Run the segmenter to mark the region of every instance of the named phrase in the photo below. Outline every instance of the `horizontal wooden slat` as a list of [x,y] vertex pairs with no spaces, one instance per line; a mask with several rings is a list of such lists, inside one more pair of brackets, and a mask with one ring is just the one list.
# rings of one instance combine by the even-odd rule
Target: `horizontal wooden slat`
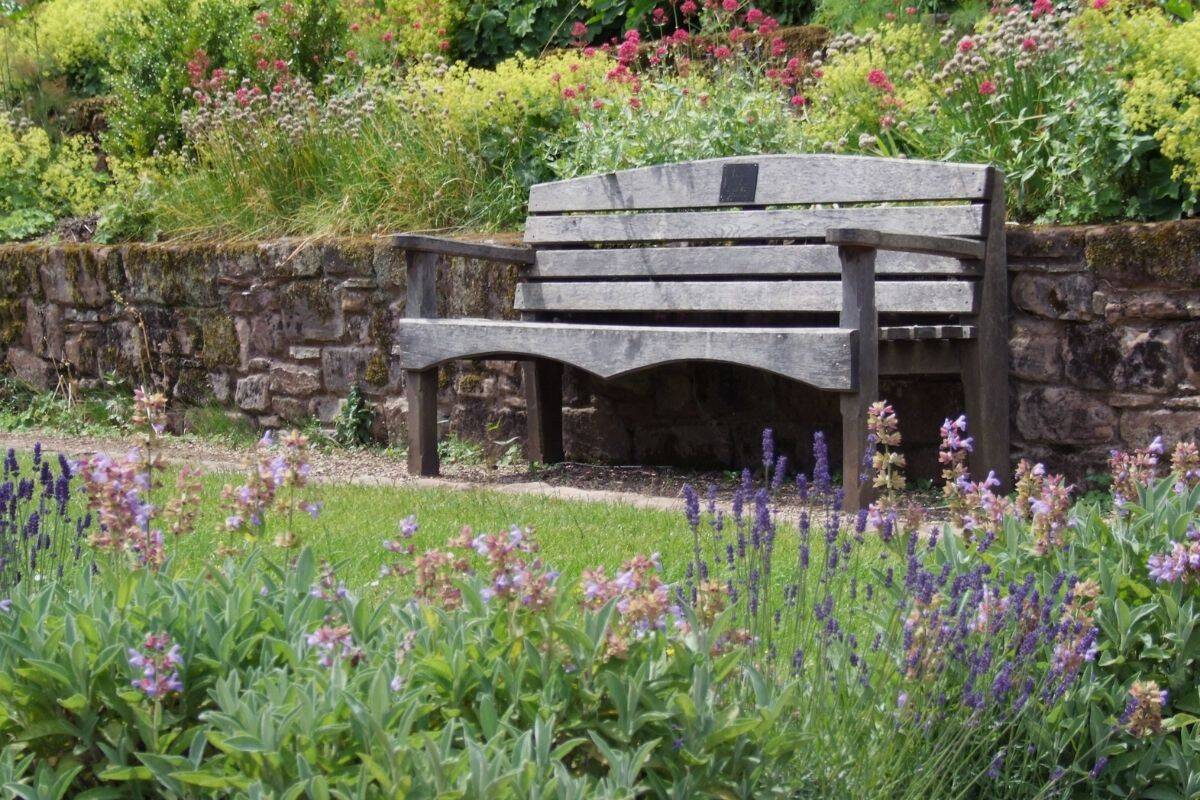
[[658,365],[684,361],[710,361],[740,364],[776,373],[826,390],[853,391],[854,383],[851,352],[856,332],[839,328],[699,328],[644,326],[588,325],[480,320],[405,320],[399,321],[394,349],[405,369],[425,369],[457,358],[524,357],[547,358],[571,365],[606,378]]
[[[537,250],[535,267],[523,274],[537,278],[557,278],[675,277],[721,275],[841,275],[841,264],[836,247],[829,245],[749,245],[735,247],[723,246],[666,247],[569,250]],[[980,265],[955,258],[886,251],[880,251],[876,258],[876,274],[881,275],[978,275],[981,271]]]
[[530,248],[497,244],[493,242],[464,240],[420,234],[397,234],[392,237],[393,246],[406,250],[503,263],[527,264],[532,263],[534,255]]
[[550,216],[532,216],[526,220],[525,241],[535,245],[667,241],[713,241],[824,238],[827,229],[852,227],[932,235],[979,237],[983,231],[984,211],[981,205],[954,205],[949,206],[883,207],[793,210],[724,211]]
[[895,251],[947,256],[978,260],[983,258],[986,252],[986,244],[978,240],[946,236],[917,235],[906,233],[888,233],[875,230],[851,228],[829,229],[825,237],[827,242],[834,245],[863,247],[886,251]]
[[[523,283],[517,287],[514,307],[520,311],[641,312],[659,311],[704,312],[837,312],[842,306],[842,285],[840,281],[705,281],[651,282],[624,282]],[[971,313],[975,307],[977,283],[963,281],[878,281],[876,285],[876,303],[880,313]]]
[[880,340],[887,341],[954,340],[969,339],[976,337],[976,327],[971,325],[910,325],[906,326],[885,326],[880,328]]
[[[723,205],[769,205],[969,199],[983,199],[986,195],[986,166],[980,165],[858,156],[816,155],[772,155],[725,158],[655,166],[536,185],[531,188],[529,206],[531,213],[549,212],[717,207]],[[721,188],[727,165],[757,164],[757,180],[750,202],[743,198],[721,203]]]

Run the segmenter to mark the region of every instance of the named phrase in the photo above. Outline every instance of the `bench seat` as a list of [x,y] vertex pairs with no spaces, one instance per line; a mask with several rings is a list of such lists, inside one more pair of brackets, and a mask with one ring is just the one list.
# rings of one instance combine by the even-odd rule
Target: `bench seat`
[[681,327],[504,321],[477,319],[407,319],[399,321],[394,352],[407,369],[428,369],[456,359],[497,357],[542,358],[569,364],[605,379],[663,364],[690,361],[726,362],[754,367],[830,391],[854,391],[856,387],[852,354],[857,332],[839,327],[790,328],[772,327]]

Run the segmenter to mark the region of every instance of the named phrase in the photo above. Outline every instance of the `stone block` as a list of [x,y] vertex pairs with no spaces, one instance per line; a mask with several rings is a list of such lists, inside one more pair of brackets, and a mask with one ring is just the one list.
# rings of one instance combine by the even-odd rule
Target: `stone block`
[[389,444],[396,445],[402,444],[406,442],[408,405],[406,398],[402,397],[389,397],[379,404],[377,418],[382,424],[386,440]]
[[1111,407],[1093,395],[1065,387],[1050,386],[1029,388],[1019,392],[1016,418],[1018,430],[1022,438],[1029,441],[1071,445],[1107,442],[1113,440],[1117,427],[1117,414]]
[[227,372],[211,372],[208,377],[209,381],[209,388],[213,398],[217,403],[226,404],[230,401],[232,392],[231,385],[232,384],[231,377]]
[[318,397],[309,401],[309,413],[323,424],[328,424],[333,422],[339,415],[344,402],[344,398],[330,397]]
[[1062,348],[1065,337],[1064,326],[1055,322],[1026,317],[1018,317],[1012,321],[1009,341],[1011,373],[1015,378],[1040,382],[1053,382],[1061,379],[1063,370]]
[[1091,275],[1080,273],[1060,275],[1047,275],[1024,273],[1016,276],[1012,282],[1012,297],[1018,308],[1044,318],[1073,321],[1092,319],[1092,295],[1096,287],[1095,280]]
[[17,347],[10,347],[7,352],[7,362],[14,376],[19,380],[39,390],[48,390],[54,387],[57,383],[55,370],[53,365],[26,349]]
[[339,395],[345,395],[356,383],[365,384],[367,369],[377,352],[374,348],[364,347],[327,347],[322,350],[321,369],[326,390]]
[[1200,283],[1200,220],[1191,219],[1162,223],[1113,225],[1092,227],[1087,231],[1085,253],[1088,266],[1098,277],[1118,287],[1147,287],[1157,289],[1179,288],[1190,289]]
[[633,442],[629,431],[620,419],[611,412],[595,408],[566,408],[563,415],[563,428],[566,457],[573,461],[595,461],[615,463],[628,463],[633,455]]
[[301,423],[309,418],[309,402],[303,398],[272,396],[271,403],[271,411],[282,419],[292,423]]
[[235,399],[237,406],[243,410],[260,412],[268,409],[270,401],[269,376],[265,374],[256,374],[239,379],[236,386]]
[[270,391],[287,395],[302,396],[308,396],[318,393],[321,388],[321,372],[317,367],[283,362],[276,362],[271,365],[270,376]]
[[311,341],[337,341],[343,334],[343,321],[341,309],[335,302],[334,293],[330,284],[322,280],[298,280],[289,282],[280,288],[277,295],[284,335],[290,343],[302,344]]
[[1129,328],[1124,330],[1120,344],[1121,358],[1113,374],[1114,387],[1122,391],[1164,393],[1172,391],[1177,384],[1179,377],[1178,339],[1176,330],[1171,327],[1159,326],[1143,330]]
[[319,361],[321,354],[321,350],[319,347],[303,346],[293,346],[289,348],[289,356],[292,360],[299,361]]
[[1181,440],[1193,440],[1200,441],[1200,410],[1179,410],[1157,409],[1129,411],[1122,413],[1120,423],[1120,434],[1126,448],[1143,447],[1148,444],[1157,436],[1161,436],[1168,447]]
[[1056,227],[1010,226],[1006,230],[1006,251],[1010,259],[1082,259],[1085,246],[1085,237],[1086,229],[1081,227]]

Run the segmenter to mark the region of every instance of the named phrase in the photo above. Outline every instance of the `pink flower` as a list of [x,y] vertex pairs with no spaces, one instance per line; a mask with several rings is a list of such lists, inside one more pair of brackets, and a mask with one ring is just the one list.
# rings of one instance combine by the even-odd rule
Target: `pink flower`
[[760,9],[752,8],[747,11],[745,18],[746,23],[753,25],[759,24],[763,19],[765,15]]
[[693,15],[699,10],[694,0],[686,0],[680,7],[680,12],[687,17]]
[[722,45],[714,48],[713,53],[714,57],[720,60],[729,58],[732,54],[732,52],[729,47]]
[[740,5],[739,0],[723,0],[722,7],[727,12],[732,13],[737,11]]
[[1109,5],[1109,0],[1093,0],[1092,4],[1092,8],[1098,10],[1102,10]]
[[588,34],[588,26],[581,21],[576,21],[573,25],[571,31],[571,35],[577,39],[581,39]]
[[910,16],[915,16],[917,13],[917,8],[914,6],[907,6],[905,9],[905,13]]
[[734,27],[729,31],[728,35],[730,42],[735,43],[737,42],[745,36],[746,32],[745,30],[739,27]]
[[1036,19],[1043,15],[1053,15],[1053,4],[1051,0],[1035,0],[1032,9],[1032,18]]
[[890,93],[894,89],[893,85],[888,78],[884,70],[880,69],[873,69],[868,73],[867,80],[868,84],[872,86],[883,90]]
[[790,103],[794,108],[801,108],[807,104],[806,98],[802,95],[795,95],[791,98]]
[[383,34],[381,38],[384,43],[390,43],[394,41],[394,34],[390,31],[388,31]]
[[966,53],[975,49],[976,43],[969,37],[963,37],[958,44],[958,50],[962,53]]
[[787,53],[787,45],[783,38],[776,38],[772,41],[771,48],[771,54],[776,57],[781,57]]
[[1038,47],[1037,41],[1032,37],[1027,37],[1021,41],[1021,49],[1026,52],[1036,51]]
[[895,13],[890,11],[885,14],[885,19],[888,21],[895,21],[896,17]]
[[630,97],[629,104],[632,109],[636,110],[641,108],[642,104],[641,100],[636,97]]
[[983,95],[992,95],[996,93],[997,89],[996,84],[990,80],[985,80],[979,84],[979,93]]

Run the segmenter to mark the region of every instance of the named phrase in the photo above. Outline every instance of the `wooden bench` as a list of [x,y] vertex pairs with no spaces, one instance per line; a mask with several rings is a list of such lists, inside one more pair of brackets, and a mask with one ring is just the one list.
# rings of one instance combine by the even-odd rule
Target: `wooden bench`
[[[409,414],[409,469],[413,474],[437,475],[436,404],[439,365],[454,359],[508,357],[522,360],[527,403],[530,458],[550,464],[563,458],[561,388],[563,363],[606,378],[677,361],[716,361],[759,368],[841,395],[845,488],[848,508],[858,507],[870,493],[857,481],[867,439],[866,411],[877,398],[879,375],[961,374],[975,447],[971,465],[978,473],[1009,473],[1007,284],[1002,173],[991,166],[835,155],[771,155],[677,163],[542,184],[531,188],[524,248],[484,245],[420,235],[398,235],[394,242],[408,252],[407,317],[399,324],[397,350],[406,373]],[[438,261],[450,255],[525,265],[514,301],[522,320],[437,319],[434,282]]]

